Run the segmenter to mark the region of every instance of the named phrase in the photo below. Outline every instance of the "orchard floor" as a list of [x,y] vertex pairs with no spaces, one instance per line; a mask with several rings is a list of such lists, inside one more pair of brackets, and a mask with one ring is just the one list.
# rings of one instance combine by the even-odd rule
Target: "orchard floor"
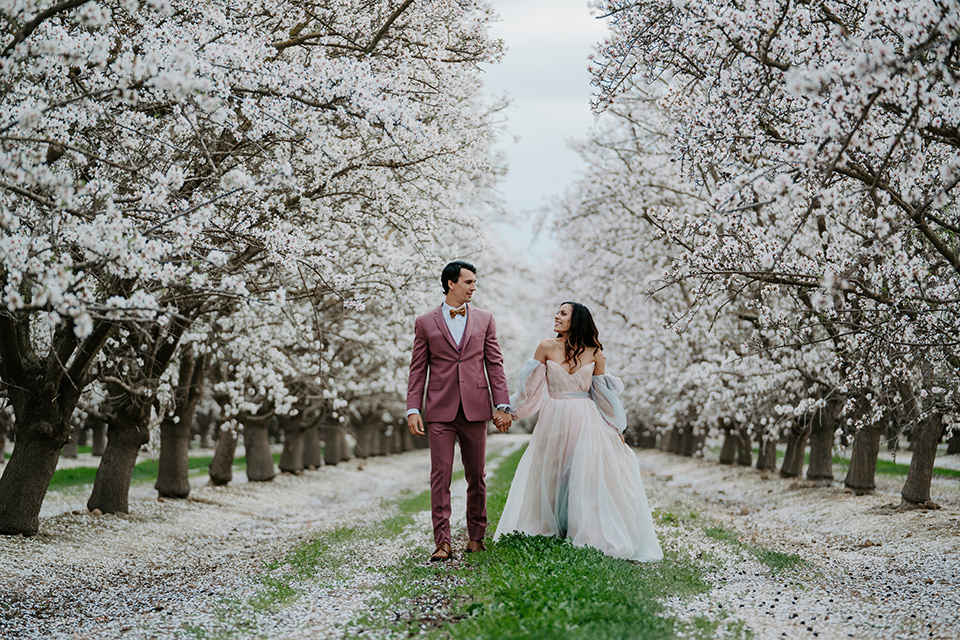
[[[129,516],[92,516],[83,509],[90,488],[51,492],[46,499],[39,535],[30,538],[0,537],[0,638],[211,638],[216,637],[339,638],[376,595],[384,574],[376,569],[395,562],[411,548],[430,547],[429,513],[422,511],[402,534],[370,542],[351,570],[329,573],[319,567],[316,578],[299,585],[299,596],[281,606],[253,610],[242,606],[261,590],[271,563],[316,534],[350,525],[362,527],[389,518],[395,500],[428,487],[429,452],[422,450],[352,462],[292,476],[282,475],[268,483],[247,483],[241,473],[230,487],[210,487],[198,476],[191,500],[158,501],[150,484],[133,487]],[[941,510],[898,513],[888,506],[899,503],[900,476],[879,476],[876,495],[856,497],[844,491],[840,482],[826,489],[741,467],[721,466],[714,462],[639,449],[637,453],[664,547],[697,560],[711,589],[696,598],[667,602],[669,614],[688,621],[703,615],[720,623],[715,636],[766,638],[960,638],[960,480],[936,478],[932,493]],[[527,436],[497,435],[489,438],[490,472],[496,474],[496,459],[526,442]],[[463,480],[454,487],[453,528],[463,531]],[[796,560],[795,566],[774,570],[759,560],[768,551]],[[937,466],[954,466],[953,455]]]

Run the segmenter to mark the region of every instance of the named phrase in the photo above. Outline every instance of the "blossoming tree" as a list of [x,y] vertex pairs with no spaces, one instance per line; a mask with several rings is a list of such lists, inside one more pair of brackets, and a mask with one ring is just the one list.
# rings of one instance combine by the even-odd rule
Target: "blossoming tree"
[[[435,232],[483,183],[473,178],[488,165],[486,108],[477,97],[477,63],[494,61],[500,53],[483,28],[491,13],[483,3],[344,2],[279,0],[266,4],[241,0],[210,5],[177,0],[150,2],[75,0],[40,8],[26,1],[3,6],[2,83],[0,129],[0,277],[4,307],[0,317],[0,369],[16,418],[17,445],[0,481],[0,533],[35,533],[40,506],[79,395],[92,380],[103,379],[135,406],[142,424],[184,330],[201,318],[260,301],[283,305],[290,289],[300,298],[320,291],[339,291],[348,306],[363,305],[349,293],[357,272],[342,271],[343,255],[364,256],[368,264],[408,257],[399,247],[431,252]],[[119,377],[102,354],[108,339],[122,327],[129,366]],[[138,350],[161,356],[150,362],[134,354]]]
[[804,413],[813,408],[822,442],[829,442],[841,416],[853,431],[877,425],[893,409],[913,428],[915,456],[903,494],[904,506],[928,501],[930,474],[943,411],[956,411],[958,281],[956,234],[960,217],[957,196],[960,179],[960,29],[960,4],[950,0],[802,4],[781,0],[754,0],[738,3],[603,0],[595,4],[610,20],[610,34],[593,62],[599,110],[629,98],[643,83],[663,84],[652,112],[673,121],[664,131],[674,168],[658,165],[656,185],[644,184],[642,172],[631,177],[647,193],[615,203],[669,241],[670,249],[662,284],[682,285],[688,310],[723,310],[753,325],[755,346],[784,360],[796,383],[807,377],[809,397],[779,398],[776,413]]

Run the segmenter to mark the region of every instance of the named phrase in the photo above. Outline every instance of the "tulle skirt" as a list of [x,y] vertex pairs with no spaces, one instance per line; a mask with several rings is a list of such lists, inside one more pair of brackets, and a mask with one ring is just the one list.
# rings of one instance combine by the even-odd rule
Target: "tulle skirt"
[[594,547],[613,557],[642,561],[658,561],[663,555],[655,533],[651,514],[640,475],[639,464],[633,452],[603,420],[594,402],[588,398],[566,399],[550,398],[542,406],[539,419],[527,449],[520,461],[494,538],[515,530],[526,534],[567,537],[574,545]]

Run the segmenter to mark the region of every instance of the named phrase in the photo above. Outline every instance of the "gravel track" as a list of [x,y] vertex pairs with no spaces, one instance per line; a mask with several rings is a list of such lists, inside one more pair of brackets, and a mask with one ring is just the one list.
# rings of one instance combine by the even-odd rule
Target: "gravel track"
[[[72,513],[81,509],[87,495],[78,491],[52,492],[45,501],[44,512],[61,514],[42,518],[40,534],[31,538],[0,536],[0,638],[142,638],[185,637],[184,624],[208,624],[223,600],[240,600],[252,594],[255,586],[249,576],[263,572],[264,563],[278,559],[295,544],[318,532],[349,524],[373,523],[388,516],[382,503],[409,490],[421,490],[429,486],[429,451],[418,450],[399,455],[367,459],[360,468],[357,460],[296,475],[280,475],[268,483],[248,483],[242,474],[227,487],[195,486],[190,500],[158,500],[151,485],[138,485],[131,490],[130,514],[97,516]],[[319,632],[351,618],[370,593],[363,584],[327,586],[324,602],[303,614]]]
[[[399,539],[377,542],[362,552],[363,562],[347,577],[330,575],[299,585],[301,598],[276,613],[241,611],[224,626],[218,621],[233,601],[244,602],[260,588],[251,576],[264,574],[264,564],[282,557],[291,547],[323,530],[378,522],[392,514],[382,505],[408,491],[428,488],[429,456],[425,449],[398,455],[350,462],[264,483],[247,483],[241,473],[229,487],[204,486],[198,477],[190,501],[158,500],[151,485],[137,485],[131,492],[131,514],[92,516],[83,509],[89,488],[51,493],[45,501],[39,536],[0,538],[0,638],[204,638],[186,628],[234,630],[242,638],[255,632],[274,639],[341,638],[344,626],[367,607],[383,577],[376,568],[390,564],[411,549],[431,550],[429,514],[421,513],[415,526]],[[936,479],[933,493],[942,510],[895,513],[886,506],[898,502],[901,480],[880,476],[877,495],[854,497],[839,486],[823,489],[742,468],[643,450],[637,452],[652,508],[698,514],[702,526],[712,521],[736,533],[743,543],[803,557],[803,568],[778,574],[729,543],[706,536],[701,525],[660,526],[664,546],[700,559],[713,568],[710,592],[692,600],[667,602],[670,611],[685,620],[703,615],[722,620],[718,635],[746,627],[758,638],[960,638],[960,481]],[[496,436],[489,438],[490,453],[503,453],[526,442],[526,436]],[[463,529],[463,481],[454,486],[453,530]]]
[[806,566],[796,571],[773,573],[750,554],[731,552],[731,545],[704,535],[702,527],[685,527],[673,533],[664,525],[666,544],[710,562],[718,558],[719,571],[710,578],[714,589],[693,601],[671,602],[671,609],[682,618],[727,616],[726,627],[740,624],[753,631],[756,640],[783,638],[960,639],[960,481],[936,476],[931,493],[942,509],[895,512],[903,479],[877,474],[877,493],[858,497],[842,488],[842,474],[831,488],[816,488],[802,480],[789,480],[750,468],[719,465],[714,462],[643,450],[638,452],[652,506],[674,511],[690,510],[736,533],[742,543],[804,558]]

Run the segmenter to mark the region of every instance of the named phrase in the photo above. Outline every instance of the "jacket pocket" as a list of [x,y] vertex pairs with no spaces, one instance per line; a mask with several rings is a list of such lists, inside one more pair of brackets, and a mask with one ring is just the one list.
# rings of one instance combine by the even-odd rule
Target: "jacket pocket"
[[442,388],[442,381],[437,380],[439,381],[430,381],[428,384],[428,389],[438,389]]
[[488,388],[488,383],[486,379],[479,379],[478,378],[477,383],[478,388]]

